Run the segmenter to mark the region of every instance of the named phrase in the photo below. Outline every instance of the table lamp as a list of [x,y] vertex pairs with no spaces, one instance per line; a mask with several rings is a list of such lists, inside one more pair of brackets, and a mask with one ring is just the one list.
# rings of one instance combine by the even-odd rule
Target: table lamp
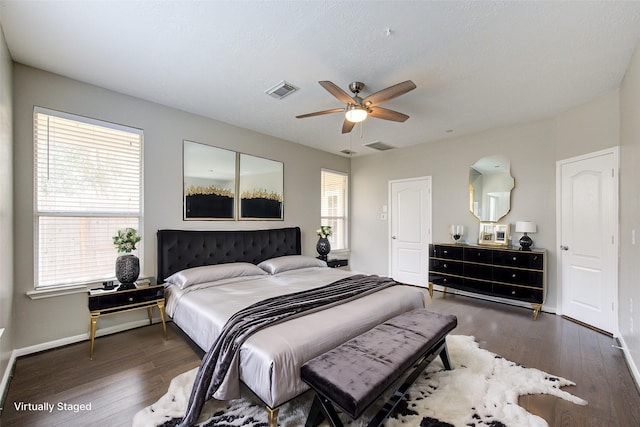
[[537,230],[536,224],[532,222],[526,221],[516,221],[515,231],[524,233],[524,235],[520,238],[519,242],[521,246],[520,250],[525,251],[530,251],[533,243],[532,239],[528,235],[528,233],[535,233]]

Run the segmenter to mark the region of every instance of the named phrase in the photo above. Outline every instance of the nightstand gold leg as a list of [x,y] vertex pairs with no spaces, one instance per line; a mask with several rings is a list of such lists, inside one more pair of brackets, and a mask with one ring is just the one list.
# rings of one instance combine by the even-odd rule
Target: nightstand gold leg
[[434,283],[430,282],[429,281],[428,286],[430,298],[433,298],[433,284]]
[[90,360],[92,360],[94,349],[94,343],[95,339],[97,322],[99,315],[93,314],[91,314],[90,323]]
[[152,322],[152,311],[153,307],[149,307],[147,308],[148,314],[149,323],[151,326]]
[[164,300],[161,300],[157,302],[157,303],[160,313],[165,339],[167,339],[166,320],[165,315]]

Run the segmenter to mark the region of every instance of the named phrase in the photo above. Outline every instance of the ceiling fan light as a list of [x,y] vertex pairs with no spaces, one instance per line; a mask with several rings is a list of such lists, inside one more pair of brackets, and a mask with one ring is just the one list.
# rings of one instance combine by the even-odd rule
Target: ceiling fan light
[[346,120],[355,123],[361,122],[365,120],[368,116],[368,112],[361,106],[351,104],[347,109],[345,116]]

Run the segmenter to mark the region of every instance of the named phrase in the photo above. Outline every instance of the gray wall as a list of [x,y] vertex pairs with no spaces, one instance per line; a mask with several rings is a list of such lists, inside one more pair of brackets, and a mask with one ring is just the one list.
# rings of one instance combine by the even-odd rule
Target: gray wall
[[[353,269],[388,275],[388,223],[380,219],[381,206],[388,204],[388,181],[423,176],[432,176],[433,242],[451,242],[447,229],[450,224],[461,224],[465,226],[464,241],[476,244],[480,223],[469,211],[468,179],[470,166],[483,156],[502,154],[510,160],[512,175],[515,179],[515,187],[512,192],[511,211],[499,222],[511,224],[512,231],[517,220],[534,221],[538,227],[538,232],[532,236],[535,247],[546,249],[548,254],[547,294],[545,309],[554,311],[557,305],[556,250],[556,186],[555,173],[555,161],[619,145],[619,93],[616,89],[591,102],[553,118],[488,131],[472,135],[439,141],[352,159],[352,251],[350,263]],[[521,234],[511,234],[516,245]]]
[[[640,44],[636,50],[621,86],[621,166],[620,199],[620,239],[621,247],[619,277],[619,326],[622,338],[630,351],[629,356],[633,355],[636,371],[636,379],[640,379],[640,319],[640,170]],[[632,243],[632,230],[636,235],[636,243]]]
[[[156,276],[156,230],[164,228],[200,229],[248,229],[298,226],[302,228],[303,254],[315,255],[316,230],[320,223],[320,172],[323,167],[349,173],[349,159],[247,130],[110,91],[19,64],[14,64],[15,110],[15,232],[20,238],[15,240],[15,347],[21,348],[87,334],[89,318],[86,293],[33,300],[25,294],[34,287],[33,244],[33,165],[32,112],[35,105],[144,129],[144,215],[142,265],[142,276]],[[285,179],[284,186],[285,221],[182,221],[182,143],[183,139],[199,142],[284,162]],[[99,329],[145,318],[146,312],[140,311],[99,319]]]
[[14,281],[13,272],[13,192],[12,159],[13,147],[12,112],[12,64],[2,31],[0,26],[0,327],[5,329],[4,333],[0,339],[0,400],[2,396],[3,389],[1,385],[14,347],[13,338],[13,285]]

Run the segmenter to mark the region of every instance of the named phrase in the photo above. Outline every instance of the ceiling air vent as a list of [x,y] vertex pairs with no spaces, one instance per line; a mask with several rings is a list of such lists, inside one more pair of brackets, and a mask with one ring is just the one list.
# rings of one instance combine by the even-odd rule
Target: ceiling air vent
[[277,84],[271,88],[264,92],[277,99],[281,99],[300,89],[285,81],[281,81],[281,82]]
[[356,152],[348,149],[343,149],[345,150],[341,150],[340,152],[346,155],[350,156],[356,154]]
[[364,146],[380,151],[384,151],[396,148],[396,147],[390,145],[380,141],[373,141],[373,142],[365,144],[364,145]]

